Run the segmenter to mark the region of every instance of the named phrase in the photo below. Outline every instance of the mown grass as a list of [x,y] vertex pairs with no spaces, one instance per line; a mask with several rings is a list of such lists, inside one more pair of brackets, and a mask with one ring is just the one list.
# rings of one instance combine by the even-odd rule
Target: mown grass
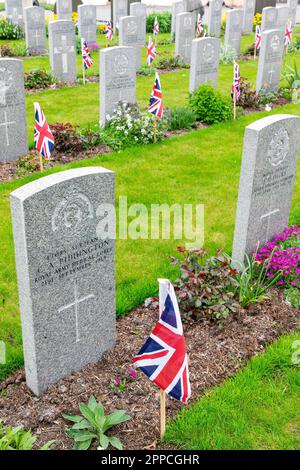
[[[267,113],[260,113],[255,115],[248,115],[234,122],[223,123],[169,139],[155,145],[132,147],[121,152],[101,156],[88,160],[73,163],[64,167],[60,166],[44,172],[44,175],[69,168],[93,165],[100,165],[115,171],[117,206],[119,196],[128,196],[128,206],[134,203],[144,203],[150,212],[152,203],[205,204],[205,246],[211,252],[222,246],[230,253],[232,243],[244,131],[245,126],[262,117]],[[169,264],[169,256],[174,254],[177,246],[182,244],[183,240],[167,240],[130,239],[117,241],[117,314],[121,315],[140,303],[147,297],[157,293],[157,278],[166,276],[174,279],[177,274]],[[0,377],[22,362],[22,357],[18,299],[9,203],[9,194],[16,188],[41,176],[39,173],[31,176],[0,185],[0,240],[1,246],[0,269],[0,338],[9,344],[7,367],[0,369]],[[291,222],[300,224],[300,176],[298,167],[291,214]],[[300,115],[299,105],[288,105],[274,111],[277,113],[287,113]]]
[[[220,386],[207,393],[196,403],[180,412],[178,416],[167,427],[165,441],[170,445],[185,449],[196,450],[299,450],[300,446],[300,365],[292,364],[292,356],[296,351],[293,347],[293,343],[300,340],[300,331],[290,336],[284,336],[268,348],[265,354],[253,358],[243,370]],[[201,374],[201,369],[197,372]]]

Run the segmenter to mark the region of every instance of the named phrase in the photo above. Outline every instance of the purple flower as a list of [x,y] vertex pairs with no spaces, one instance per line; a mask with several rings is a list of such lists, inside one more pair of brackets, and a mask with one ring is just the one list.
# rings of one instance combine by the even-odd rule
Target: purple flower
[[130,377],[136,379],[137,377],[137,371],[134,369],[130,369],[128,373]]

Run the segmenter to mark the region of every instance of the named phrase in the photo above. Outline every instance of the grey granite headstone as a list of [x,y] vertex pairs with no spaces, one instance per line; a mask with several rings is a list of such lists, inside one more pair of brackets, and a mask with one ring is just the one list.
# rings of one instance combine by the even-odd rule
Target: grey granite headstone
[[194,18],[192,13],[177,13],[176,20],[175,48],[175,56],[179,56],[185,64],[190,64],[191,60],[191,50],[192,42],[195,37],[195,27]]
[[185,12],[187,12],[187,1],[185,0],[179,0],[172,2],[172,9],[171,28],[171,38],[173,41],[176,29],[176,20],[177,14]]
[[208,32],[209,36],[216,37],[220,37],[221,31],[221,24],[222,12],[223,0],[212,0],[209,2],[208,21]]
[[191,66],[190,71],[190,82],[189,89],[191,93],[198,88],[201,84],[210,82],[215,87],[217,87],[220,46],[220,39],[218,38],[205,37],[192,40]]
[[105,125],[107,116],[111,116],[116,108],[119,102],[124,102],[132,104],[136,102],[136,70],[134,58],[136,53],[135,49],[131,47],[116,46],[100,50],[100,69],[101,73],[100,78],[100,123],[103,127]]
[[283,30],[276,29],[278,30],[267,30],[262,33],[262,39],[258,65],[256,88],[257,94],[261,89],[273,91],[277,89],[279,84],[281,65],[284,48],[284,34]]
[[243,19],[243,25],[242,32],[248,34],[252,33],[253,29],[253,21],[255,6],[255,0],[244,0]]
[[84,39],[89,43],[96,43],[97,39],[97,35],[96,12],[96,5],[90,5],[86,4],[78,6],[78,33],[80,37]]
[[26,117],[25,100],[23,60],[8,58],[0,58],[0,162],[6,162],[15,160],[21,156],[25,155],[28,151],[28,143]]
[[37,53],[43,54],[47,52],[46,34],[45,17],[45,12],[44,8],[33,6],[35,7],[28,7],[24,9],[25,29],[26,46],[29,50],[33,50]]
[[237,55],[241,54],[240,53],[240,47],[242,31],[243,23],[243,9],[234,9],[227,12],[226,23],[225,35],[224,42],[226,46],[229,46],[236,50]]
[[146,42],[146,24],[147,10],[146,5],[138,2],[135,2],[130,4],[130,16],[135,16],[138,20],[138,44],[144,46]]
[[57,0],[57,14],[58,20],[66,20],[71,21],[72,17],[72,0]]
[[113,28],[116,33],[119,28],[120,17],[128,16],[128,1],[126,0],[113,0]]
[[244,143],[236,218],[233,247],[233,259],[236,266],[240,267],[243,263],[245,254],[252,255],[256,250],[258,242],[261,246],[269,241],[275,234],[280,232],[288,225],[293,188],[300,143],[300,118],[292,115],[272,115],[259,120],[246,127],[244,139]]
[[267,7],[262,9],[262,15],[261,30],[263,33],[263,31],[277,28],[278,14],[278,9],[275,7]]
[[141,48],[143,45],[139,39],[139,18],[135,16],[126,16],[119,19],[119,46],[126,46],[133,47],[135,51],[135,64],[137,72],[141,68]]
[[289,17],[289,10],[288,6],[284,5],[279,5],[281,6],[277,6],[277,21],[276,28],[285,30]]
[[289,8],[289,16],[288,14],[289,19],[292,23],[292,27],[294,27],[296,22],[296,16],[297,12],[298,0],[289,0],[287,1],[287,5]]
[[16,24],[22,27],[23,29],[24,25],[23,4],[22,0],[5,0],[6,17],[11,23]]
[[74,82],[76,79],[76,53],[75,30],[75,24],[69,21],[63,20],[58,20],[60,21],[49,22],[49,35],[50,63],[53,75],[63,82]]
[[36,395],[40,395],[52,384],[71,373],[100,360],[102,354],[114,345],[116,333],[115,326],[115,240],[110,236],[105,238],[99,234],[98,226],[107,209],[112,210],[115,202],[114,189],[114,173],[101,167],[83,167],[53,174],[23,186],[11,193],[11,206],[21,317],[26,376],[27,385]]

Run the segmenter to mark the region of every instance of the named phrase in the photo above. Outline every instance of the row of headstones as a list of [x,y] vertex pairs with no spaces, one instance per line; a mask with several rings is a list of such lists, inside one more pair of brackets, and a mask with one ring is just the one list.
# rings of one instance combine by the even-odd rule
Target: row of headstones
[[[40,395],[53,383],[90,363],[99,361],[103,352],[112,347],[116,337],[115,314],[115,239],[101,236],[104,232],[101,228],[110,223],[109,233],[114,234],[114,208],[115,202],[114,173],[101,167],[91,167],[69,170],[47,176],[19,188],[11,194],[11,206],[22,325],[23,341],[27,385],[35,394]],[[243,262],[245,253],[250,255],[256,251],[258,241],[262,245],[286,227],[288,223],[300,141],[300,117],[284,115],[273,115],[257,121],[246,127],[245,133],[233,248],[233,258],[238,268]]]
[[[26,26],[26,21],[28,20],[26,12],[30,7],[23,8],[23,0],[5,0],[6,17],[14,24],[16,24],[22,27]],[[72,20],[72,0],[57,0],[56,2],[57,16],[59,20]],[[35,21],[34,14],[31,21]]]

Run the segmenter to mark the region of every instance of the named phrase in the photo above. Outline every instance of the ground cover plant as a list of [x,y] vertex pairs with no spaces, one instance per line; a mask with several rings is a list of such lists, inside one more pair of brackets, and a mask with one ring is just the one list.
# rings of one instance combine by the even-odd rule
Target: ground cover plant
[[[4,427],[0,419],[0,451],[9,450],[22,450],[20,451],[29,450],[33,450],[35,444],[37,440],[37,437],[33,435],[31,431],[24,430],[23,426],[18,426],[13,428],[9,426],[8,427]],[[54,443],[54,441],[49,441],[41,447],[40,450],[50,450]]]

